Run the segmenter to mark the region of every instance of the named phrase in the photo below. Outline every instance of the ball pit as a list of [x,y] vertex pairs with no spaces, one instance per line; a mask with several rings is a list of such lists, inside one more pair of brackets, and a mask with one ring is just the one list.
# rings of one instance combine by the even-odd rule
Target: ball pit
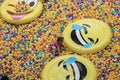
[[[112,33],[112,40],[110,44],[104,49],[96,54],[92,54],[86,55],[87,54],[80,55],[88,59],[93,62],[97,70],[98,75],[97,80],[119,80],[120,78],[120,71],[119,73],[120,67],[120,16],[120,1],[118,0],[49,0],[44,3],[44,9],[42,15],[37,18],[33,21],[25,24],[18,25],[10,24],[6,22],[0,17],[0,78],[5,75],[6,75],[13,80],[40,80],[41,78],[41,73],[46,64],[51,60],[56,57],[55,55],[49,52],[48,51],[46,47],[52,42],[57,39],[57,37],[62,35],[62,33],[66,26],[74,20],[78,18],[80,19],[93,18],[100,20],[101,20],[109,25],[111,29]],[[71,51],[67,48],[60,54],[62,55],[75,54],[78,54]]]

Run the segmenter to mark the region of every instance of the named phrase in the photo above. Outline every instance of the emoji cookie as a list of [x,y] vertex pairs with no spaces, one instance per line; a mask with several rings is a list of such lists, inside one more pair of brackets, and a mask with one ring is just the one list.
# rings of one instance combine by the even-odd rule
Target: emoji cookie
[[110,27],[105,23],[99,20],[91,19],[84,19],[82,20],[77,20],[74,22],[68,25],[65,29],[63,33],[64,41],[64,42],[68,48],[75,52],[82,54],[85,53],[94,53],[99,51],[103,49],[108,45],[111,40],[111,35],[112,37]]
[[1,6],[1,10],[0,10],[2,18],[6,21],[10,23],[17,24],[21,24],[29,22],[37,18],[41,13],[43,8],[43,4],[42,4],[41,0],[5,0],[3,4]]
[[97,78],[96,70],[93,64],[88,60],[80,56],[74,55],[68,55],[64,56],[61,56],[54,59],[47,64],[43,70],[42,75],[42,80],[96,80]]

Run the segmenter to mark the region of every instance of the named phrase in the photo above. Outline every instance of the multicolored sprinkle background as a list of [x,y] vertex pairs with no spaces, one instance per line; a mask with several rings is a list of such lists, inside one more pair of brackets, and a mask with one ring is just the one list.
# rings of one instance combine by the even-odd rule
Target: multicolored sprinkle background
[[[93,62],[97,70],[97,80],[120,80],[120,0],[49,0],[44,3],[44,9],[41,15],[36,19],[31,22],[26,24],[16,25],[10,24],[6,22],[0,17],[0,79],[3,75],[7,75],[11,80],[41,80],[41,73],[46,64],[51,60],[56,57],[58,57],[48,51],[46,47],[52,42],[56,40],[58,38],[57,37],[61,36],[63,31],[65,27],[76,19],[93,18],[104,21],[106,23],[110,26],[112,34],[112,37],[111,42],[106,48],[99,52],[94,54],[87,54],[81,55]],[[60,55],[78,54],[71,51],[67,48]],[[1,5],[3,0],[0,0]]]

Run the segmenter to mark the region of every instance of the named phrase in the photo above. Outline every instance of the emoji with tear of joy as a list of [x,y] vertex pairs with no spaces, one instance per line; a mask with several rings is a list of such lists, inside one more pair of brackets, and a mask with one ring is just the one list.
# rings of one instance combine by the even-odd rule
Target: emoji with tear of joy
[[88,59],[86,59],[83,57],[76,55],[66,55],[64,56],[60,56],[54,59],[48,63],[45,67],[42,72],[42,80],[95,80],[97,79],[97,75],[95,67]]
[[64,42],[67,47],[71,50],[77,53],[83,54],[86,53],[95,53],[103,49],[110,43],[112,35],[111,32],[110,27],[105,23],[99,20],[93,19],[84,19],[80,20],[77,20],[72,23],[69,24],[65,29],[62,36],[64,37]]
[[8,22],[14,24],[21,24],[29,22],[35,19],[41,14],[43,9],[43,5],[41,1],[42,0],[5,0],[3,4],[1,6],[0,12],[2,13],[0,13],[3,19]]

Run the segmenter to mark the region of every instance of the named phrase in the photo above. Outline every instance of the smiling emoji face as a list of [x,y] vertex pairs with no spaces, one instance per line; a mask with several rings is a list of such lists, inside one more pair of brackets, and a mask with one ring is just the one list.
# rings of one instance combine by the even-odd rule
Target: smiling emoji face
[[80,56],[76,56],[71,55],[67,56],[62,56],[55,59],[49,62],[44,69],[42,73],[42,80],[96,80],[97,77],[95,68],[93,64],[88,60]]
[[39,16],[42,11],[43,7],[42,2],[39,0],[5,0],[5,1],[1,6],[1,15],[3,19],[10,23],[16,24],[20,24],[29,22],[33,20]]
[[68,48],[69,48],[73,51],[81,54],[84,53],[94,53],[99,51],[105,48],[109,43],[111,39],[111,35],[112,37],[111,33],[110,28],[108,25],[101,21],[93,19],[85,19],[81,20],[78,20],[72,23],[67,26],[63,33],[64,41],[64,42]]

